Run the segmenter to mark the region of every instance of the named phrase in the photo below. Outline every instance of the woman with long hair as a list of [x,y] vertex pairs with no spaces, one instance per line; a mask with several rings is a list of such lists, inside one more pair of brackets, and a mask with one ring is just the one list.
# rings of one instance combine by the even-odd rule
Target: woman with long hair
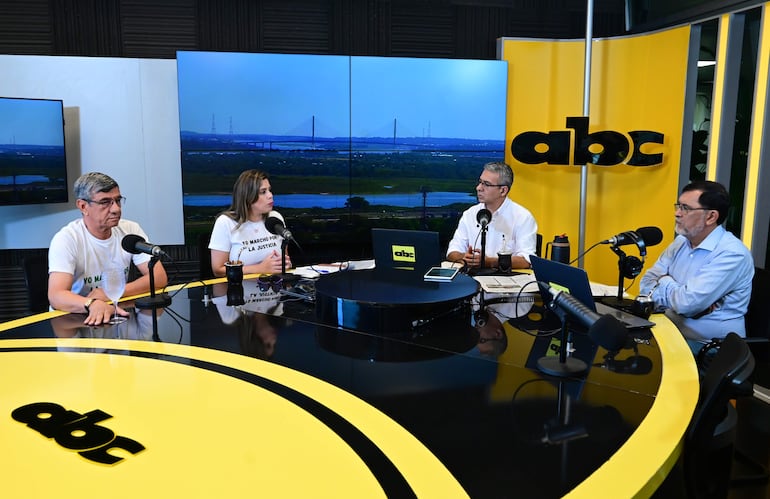
[[[211,263],[213,274],[221,278],[226,272],[225,263],[229,261],[242,261],[244,274],[273,274],[282,272],[281,249],[283,238],[269,232],[265,226],[265,220],[273,207],[273,195],[267,173],[256,170],[245,170],[234,183],[231,207],[216,218],[209,245],[211,252]],[[285,251],[286,269],[292,267],[289,255]]]

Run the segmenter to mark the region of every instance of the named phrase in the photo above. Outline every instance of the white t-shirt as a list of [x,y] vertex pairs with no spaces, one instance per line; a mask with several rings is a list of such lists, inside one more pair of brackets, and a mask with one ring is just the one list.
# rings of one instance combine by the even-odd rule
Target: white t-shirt
[[141,253],[134,255],[122,249],[121,243],[124,236],[128,234],[135,234],[147,240],[146,234],[136,222],[121,219],[116,227],[113,227],[111,237],[103,241],[89,233],[82,218],[69,223],[58,231],[53,237],[50,244],[48,257],[49,263],[49,272],[61,272],[73,275],[72,292],[86,297],[94,288],[98,288],[102,270],[115,262],[123,266],[127,275],[131,260],[136,266],[149,261],[150,255]]
[[230,261],[241,260],[244,265],[251,265],[260,263],[274,251],[280,254],[283,238],[273,234],[267,230],[263,221],[247,221],[236,229],[237,222],[226,215],[220,215],[216,220],[211,234],[209,249],[228,252]]
[[[529,262],[529,256],[536,253],[537,229],[537,224],[531,213],[524,207],[506,198],[500,208],[492,214],[491,220],[487,227],[486,244],[485,252],[486,256],[494,256],[502,249],[504,244],[511,250],[512,256],[522,256]],[[483,203],[478,203],[465,211],[461,217],[453,237],[448,246],[447,255],[453,251],[465,253],[470,246],[477,250],[481,248],[480,228],[477,219],[478,212],[485,207]]]

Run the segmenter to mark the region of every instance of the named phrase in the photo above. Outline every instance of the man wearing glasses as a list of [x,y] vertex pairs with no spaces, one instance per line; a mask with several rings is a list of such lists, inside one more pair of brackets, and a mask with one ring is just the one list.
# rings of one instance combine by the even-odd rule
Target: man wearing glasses
[[[121,219],[122,210],[125,200],[116,181],[103,173],[91,172],[81,176],[74,183],[75,204],[82,214],[81,218],[71,222],[58,231],[52,239],[49,249],[49,270],[48,297],[50,305],[55,309],[70,312],[87,314],[84,324],[96,325],[108,322],[115,308],[106,302],[110,300],[99,286],[102,271],[108,266],[117,265],[127,271],[132,260],[143,276],[126,284],[123,297],[149,292],[149,255],[141,253],[133,255],[122,249],[122,238],[128,234],[135,234],[146,240],[146,234],[136,222]],[[164,287],[168,280],[163,266],[158,262],[154,267],[154,281],[158,288]],[[119,309],[121,314],[127,315],[123,310]]]
[[498,253],[503,251],[511,253],[511,268],[530,268],[529,256],[536,253],[537,227],[535,219],[527,209],[508,198],[513,181],[513,172],[507,164],[500,162],[486,163],[476,186],[476,192],[479,203],[471,207],[463,213],[453,237],[448,246],[447,259],[453,262],[464,262],[470,268],[481,267],[481,228],[477,217],[480,210],[486,208],[492,215],[487,227],[484,268],[493,268],[498,266]]
[[721,225],[727,217],[730,196],[724,186],[713,181],[695,181],[684,187],[678,201],[674,205],[676,238],[664,251],[658,260],[643,276],[640,285],[641,293],[651,296],[657,307],[666,309],[666,314],[679,328],[695,353],[712,338],[722,338],[730,331],[745,337],[744,316],[748,308],[754,271],[753,259],[745,245]]

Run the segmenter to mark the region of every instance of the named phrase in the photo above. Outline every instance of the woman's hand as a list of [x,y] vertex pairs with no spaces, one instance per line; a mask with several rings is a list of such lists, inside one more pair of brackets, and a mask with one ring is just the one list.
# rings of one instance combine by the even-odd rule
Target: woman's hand
[[[263,261],[257,264],[244,267],[244,273],[247,274],[255,273],[264,274],[278,274],[282,272],[282,266],[281,255],[277,250],[273,250],[271,254],[266,257]],[[287,263],[287,269],[289,266]]]

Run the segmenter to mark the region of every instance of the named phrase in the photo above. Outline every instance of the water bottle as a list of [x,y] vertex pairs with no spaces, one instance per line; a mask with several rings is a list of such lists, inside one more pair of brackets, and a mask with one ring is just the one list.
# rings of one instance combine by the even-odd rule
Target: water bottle
[[570,260],[570,246],[568,238],[566,234],[565,234],[555,236],[553,242],[547,243],[547,246],[550,245],[551,249],[550,259],[565,264],[569,264]]

